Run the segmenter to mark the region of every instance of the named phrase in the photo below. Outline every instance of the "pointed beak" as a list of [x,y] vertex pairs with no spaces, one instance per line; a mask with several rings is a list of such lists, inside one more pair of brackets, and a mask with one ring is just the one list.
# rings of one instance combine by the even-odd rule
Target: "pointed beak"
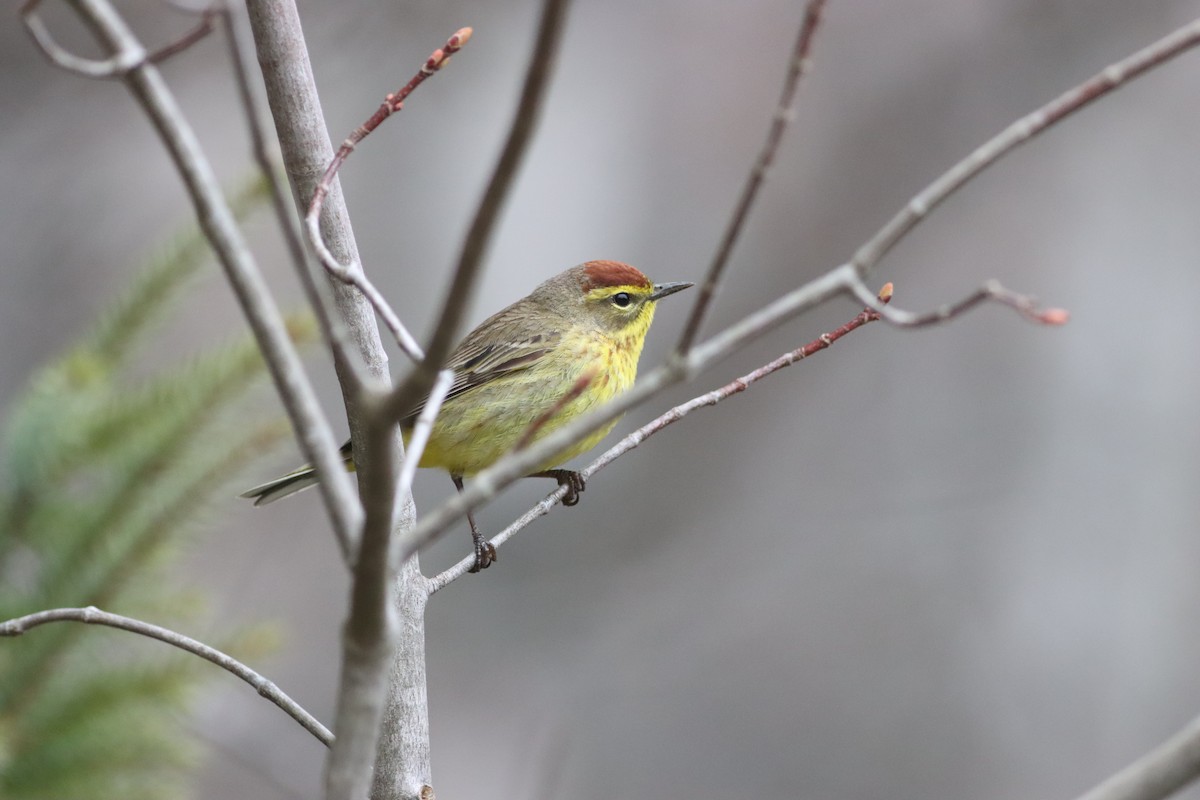
[[695,284],[688,282],[667,282],[669,283],[655,284],[653,293],[649,297],[650,300],[655,301],[659,300],[667,296],[691,287]]

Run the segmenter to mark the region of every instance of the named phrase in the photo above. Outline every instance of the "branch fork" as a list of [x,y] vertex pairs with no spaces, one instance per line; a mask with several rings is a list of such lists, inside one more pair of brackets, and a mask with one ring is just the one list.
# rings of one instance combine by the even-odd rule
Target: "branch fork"
[[459,51],[469,40],[473,31],[469,26],[455,32],[442,48],[435,50],[404,87],[393,93],[389,93],[374,114],[358,127],[343,141],[313,192],[304,221],[310,244],[326,271],[334,278],[358,289],[372,306],[388,328],[402,350],[416,362],[424,360],[424,352],[387,301],[358,265],[340,263],[326,245],[320,230],[320,216],[324,202],[341,167],[361,141],[392,115],[402,110],[404,102],[418,86],[449,63],[451,56]]
[[[363,769],[369,769],[380,716],[362,711],[368,700],[377,698],[384,652],[396,638],[396,613],[388,603],[388,580],[396,577],[391,554],[415,570],[407,556],[539,462],[670,385],[680,382],[809,308],[842,294],[855,297],[867,307],[850,322],[718,389],[679,405],[619,442],[583,471],[588,476],[696,408],[720,402],[773,372],[830,346],[847,333],[879,318],[907,328],[950,320],[984,302],[1002,303],[1038,324],[1064,325],[1069,315],[990,281],[959,301],[921,314],[890,307],[890,285],[875,296],[864,282],[881,258],[936,207],[990,165],[1068,115],[1200,42],[1200,19],[1119,62],[1005,129],[929,185],[854,253],[851,261],[788,293],[706,341],[695,343],[732,251],[788,121],[797,84],[810,64],[809,48],[826,2],[809,0],[772,127],[702,287],[675,354],[616,401],[534,441],[536,422],[518,450],[480,474],[472,486],[397,537],[389,537],[397,488],[411,485],[409,464],[394,476],[393,464],[383,464],[364,489],[365,506],[348,498],[348,479],[333,458],[337,450],[294,352],[278,341],[281,324],[195,141],[153,64],[198,40],[207,20],[176,43],[151,54],[135,39],[106,0],[71,0],[114,52],[109,59],[84,59],[56,44],[35,12],[40,0],[25,0],[20,15],[40,49],[57,65],[92,78],[124,78],[163,136],[189,187],[201,218],[258,338],[308,457],[317,465],[335,530],[355,569],[354,613],[347,628],[337,731],[348,733],[330,756],[329,798],[364,797]],[[562,25],[564,0],[546,0],[534,56],[508,143],[469,233],[427,357],[356,263],[339,263],[321,235],[319,218],[340,167],[362,139],[399,110],[414,89],[444,66],[471,36],[470,28],[461,29],[429,57],[405,87],[386,96],[379,109],[344,141],[311,196],[305,225],[310,243],[331,277],[358,288],[419,368],[391,394],[363,390],[364,428],[383,437],[395,428],[387,418],[406,398],[433,390],[432,409],[418,424],[425,437],[449,379],[436,372],[456,337],[491,231],[538,114]],[[567,494],[562,486],[492,541],[499,545]],[[416,604],[457,578],[469,558],[433,579],[408,582],[427,591]],[[380,766],[375,773],[380,796],[397,796],[401,780]],[[1160,784],[1154,789],[1095,794],[1087,797],[1158,798],[1171,788]],[[87,622],[100,620],[95,609],[44,611]],[[272,0],[251,0],[252,17],[277,10]],[[1170,784],[1176,788],[1200,773],[1200,759],[1183,776]],[[1199,753],[1198,737],[1190,730],[1182,744]],[[0,633],[19,633],[25,623],[14,619]],[[427,764],[427,759],[402,778],[406,786]],[[409,455],[414,466],[420,456],[419,441]],[[380,758],[399,757],[381,745]]]

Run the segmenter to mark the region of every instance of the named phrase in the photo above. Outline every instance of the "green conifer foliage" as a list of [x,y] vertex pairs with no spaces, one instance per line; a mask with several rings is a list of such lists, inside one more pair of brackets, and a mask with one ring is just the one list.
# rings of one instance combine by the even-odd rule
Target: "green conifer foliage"
[[[180,358],[169,368],[146,376],[135,359],[186,283],[206,262],[207,246],[197,231],[189,231],[166,246],[79,344],[37,373],[4,422],[0,467],[0,620],[54,607],[94,605],[172,627],[197,619],[195,596],[164,579],[163,568],[176,544],[194,536],[232,501],[232,487],[255,461],[287,436],[287,425],[250,412],[246,394],[265,373],[260,356],[248,339]],[[17,638],[0,640],[0,796],[8,800],[180,798],[198,749],[179,721],[198,682],[222,674],[207,662],[126,633],[69,622],[43,626]],[[243,631],[211,643],[242,655],[262,647],[262,637]],[[258,184],[235,201],[241,215],[264,198]],[[289,321],[295,338],[311,338],[311,322],[298,318]]]

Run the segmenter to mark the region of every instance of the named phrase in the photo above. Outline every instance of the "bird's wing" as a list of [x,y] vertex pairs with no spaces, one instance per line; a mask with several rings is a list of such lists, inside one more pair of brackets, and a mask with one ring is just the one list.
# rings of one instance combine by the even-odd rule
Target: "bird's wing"
[[[451,354],[445,367],[454,371],[455,376],[445,400],[457,397],[476,387],[505,375],[528,368],[552,351],[561,343],[562,334],[543,318],[530,321],[527,308],[515,314],[510,307],[491,317],[470,333]],[[409,411],[401,420],[401,427],[411,427],[425,405],[427,397]]]

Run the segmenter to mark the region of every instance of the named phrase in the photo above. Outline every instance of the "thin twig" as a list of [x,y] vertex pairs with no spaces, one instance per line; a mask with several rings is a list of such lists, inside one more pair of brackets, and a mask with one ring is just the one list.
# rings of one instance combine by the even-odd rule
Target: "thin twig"
[[554,404],[529,425],[513,449],[522,450],[532,442],[538,432],[552,419],[556,416],[570,403],[579,397],[596,378],[597,369],[589,369],[582,374],[568,391],[558,398]]
[[[493,231],[540,116],[562,36],[568,0],[545,0],[519,103],[504,147],[473,220],[461,251],[457,268],[428,351],[425,370],[416,370],[393,391],[389,406],[394,419],[402,417],[423,393],[429,367],[442,364],[448,356],[469,303]],[[416,527],[404,534],[401,550],[403,559],[415,552],[419,546],[413,538]]]
[[[467,307],[492,233],[540,114],[563,26],[567,0],[544,0],[532,56],[524,81],[521,98],[503,150],[466,237],[452,283],[424,361],[390,394],[387,411],[393,421],[406,413],[428,391],[434,379],[434,370],[442,367],[456,338]],[[397,651],[393,667],[384,725],[376,760],[371,795],[378,800],[427,795],[407,761],[428,760],[428,735],[423,676],[419,685],[413,687],[413,669],[424,670],[422,629],[417,627],[407,652]],[[400,581],[402,588],[397,593],[401,612],[413,617],[422,614],[427,595],[424,578],[419,581]],[[397,559],[410,574],[420,577],[410,557],[417,552],[408,539],[413,526],[403,531],[396,542]]]
[[[965,185],[971,178],[1034,134],[1060,121],[1071,112],[1200,43],[1200,18],[1114,65],[1011,127],[934,182],[857,251],[853,261],[833,269],[748,316],[689,351],[685,357],[678,354],[640,379],[630,391],[569,423],[523,451],[510,454],[476,476],[471,485],[426,515],[407,537],[412,552],[429,543],[449,527],[540,463],[667,387],[685,380],[729,353],[758,338],[790,318],[840,293],[862,298],[863,276],[935,205]],[[1030,314],[1021,302],[1013,303],[1006,290],[998,295],[989,290],[986,298],[1011,305],[1040,322],[1059,324],[1065,320],[1064,312],[1056,309]],[[887,319],[906,320],[893,314]]]
[[[335,726],[338,739],[326,762],[326,797],[360,800],[370,794],[378,800],[391,800],[394,792],[369,790],[373,774],[411,794],[430,781],[429,732],[425,694],[424,621],[424,580],[415,559],[389,563],[391,527],[408,528],[416,514],[410,497],[395,496],[401,448],[398,426],[381,419],[375,391],[359,392],[354,387],[362,371],[377,385],[390,380],[386,355],[378,334],[378,313],[361,292],[329,275],[336,308],[361,356],[362,366],[335,360],[347,409],[366,517],[355,559],[350,613],[345,624]],[[258,57],[286,168],[297,194],[307,207],[323,171],[334,158],[318,97],[296,5],[292,0],[247,0]],[[349,218],[336,177],[330,186],[321,211],[322,243],[342,262],[360,268]]]
[[78,56],[62,48],[56,41],[35,11],[41,0],[27,0],[22,5],[19,13],[26,28],[40,51],[55,65],[68,71],[90,78],[111,78],[124,76],[127,72],[145,61],[148,55],[140,45],[136,47],[125,47],[117,50],[108,59],[91,59]]
[[[715,390],[693,398],[671,409],[623,438],[580,472],[585,479],[590,478],[658,432],[679,421],[696,409],[716,405],[770,375],[829,347],[838,340],[859,328],[880,318],[880,314],[872,308],[866,308],[850,321],[824,334],[805,345],[781,356]],[[546,515],[567,494],[567,487],[560,486],[491,539],[490,543],[497,549],[540,516]],[[430,579],[428,586],[431,595],[466,574],[475,562],[473,554]],[[887,283],[874,299],[884,306],[891,300],[893,290],[892,283]]]
[[[362,270],[350,270],[332,273],[333,277],[357,289],[363,295],[383,321],[399,347],[414,361],[421,361],[424,356],[423,351],[384,296]],[[309,227],[311,241],[311,232],[313,228]],[[320,247],[325,248],[323,242]]]
[[71,0],[72,5],[115,55],[109,60],[124,65],[123,80],[155,125],[185,184],[202,228],[212,246],[259,345],[289,417],[299,436],[301,449],[318,472],[326,507],[343,553],[349,558],[363,513],[341,462],[339,447],[326,420],[279,311],[228,206],[219,185],[195,135],[156,66],[148,62],[146,50],[107,0]]
[[848,294],[855,277],[850,265],[842,265],[803,285],[691,349],[685,357],[676,356],[641,377],[629,391],[571,421],[520,451],[510,453],[475,476],[470,485],[430,512],[405,536],[407,549],[402,554],[415,551],[437,538],[442,532],[516,480],[587,435],[667,388],[688,379],[725,356],[767,333],[798,314],[840,294]]
[[455,375],[453,370],[441,370],[431,391],[429,397],[417,418],[408,441],[404,462],[401,467],[398,483],[397,496],[404,497],[410,492],[417,468],[431,433],[437,415],[453,383]]
[[1131,764],[1083,795],[1077,800],[1163,800],[1200,778],[1200,716],[1176,734]]
[[691,348],[712,302],[732,252],[775,157],[786,129],[795,116],[795,100],[800,82],[810,67],[810,50],[824,10],[825,0],[809,0],[794,46],[776,109],[763,146],[748,176],[740,197],[700,288],[676,349],[677,353],[684,354]]
[[450,60],[469,40],[473,29],[466,27],[455,32],[442,48],[435,50],[409,82],[395,93],[389,93],[374,114],[352,132],[341,144],[314,190],[305,218],[305,225],[311,244],[323,265],[332,276],[359,289],[376,310],[394,336],[401,349],[415,361],[421,361],[424,357],[420,347],[383,296],[362,272],[338,261],[326,246],[321,235],[319,220],[324,201],[340,169],[359,143],[392,115],[402,110],[404,102],[419,85],[446,65]]
[[[305,210],[321,175],[334,156],[317,91],[295,0],[245,0],[255,48],[284,166],[296,201]],[[340,324],[354,350],[355,359],[343,358],[337,349],[333,351],[335,367],[343,393],[351,435],[357,445],[360,434],[359,388],[365,379],[380,386],[391,384],[387,355],[380,337],[376,312],[360,291],[326,274],[332,295],[335,324]],[[338,179],[329,188],[321,213],[322,241],[340,262],[358,265],[360,261],[353,231]]]
[[[855,317],[846,323],[779,357],[717,389],[693,398],[665,412],[619,441],[579,472],[584,478],[588,479],[663,429],[674,424],[697,409],[715,405],[747,389],[769,375],[775,373],[825,349],[842,337],[881,317],[874,308],[865,308]],[[492,546],[498,548],[539,517],[547,515],[566,495],[566,486],[559,486],[490,540]],[[429,580],[430,594],[446,587],[468,573],[474,562],[474,554]],[[885,306],[892,298],[892,284],[887,283],[874,299]]]
[[[406,383],[417,383],[418,397],[428,390],[423,384],[432,381],[431,370],[442,366],[459,337],[462,321],[473,297],[479,273],[497,222],[541,115],[550,79],[553,73],[569,0],[544,0],[537,33],[518,104],[504,147],[464,240],[457,266],[428,349],[425,369],[416,371]],[[400,419],[412,405],[413,386],[400,385],[394,392],[390,407],[394,417]]]
[[249,63],[242,40],[242,29],[228,4],[229,0],[218,0],[223,28],[240,100],[251,137],[253,155],[269,187],[273,210],[306,299],[312,309],[326,343],[333,352],[336,360],[347,363],[351,357],[345,338],[345,327],[333,318],[308,266],[308,258],[295,207],[281,179],[282,167],[277,148],[270,145],[264,131],[262,104],[250,81]]
[[854,254],[852,262],[863,278],[892,247],[935,208],[981,172],[1032,138],[1085,106],[1200,43],[1200,19],[1196,19],[1145,48],[1109,66],[1091,78],[1013,123],[927,186]]
[[223,7],[214,6],[201,11],[201,21],[190,31],[174,42],[162,47],[147,56],[148,60],[152,63],[158,64],[187,49],[210,34],[214,30],[213,21],[214,17],[220,14],[228,14]]
[[1030,321],[1053,326],[1065,325],[1069,320],[1070,314],[1065,308],[1041,308],[1034,298],[1008,290],[996,281],[989,281],[973,292],[958,301],[941,306],[927,312],[915,313],[882,304],[873,296],[862,281],[856,279],[851,282],[851,290],[855,297],[878,313],[882,319],[895,326],[917,328],[939,324],[950,320],[983,303],[992,302],[1011,308]]
[[0,624],[0,636],[18,636],[35,627],[52,622],[73,621],[117,628],[154,639],[198,656],[226,670],[249,684],[262,696],[276,705],[328,747],[332,744],[334,736],[323,724],[269,680],[241,662],[219,650],[175,631],[136,619],[103,611],[93,606],[82,608],[61,608],[43,611],[8,620]]

